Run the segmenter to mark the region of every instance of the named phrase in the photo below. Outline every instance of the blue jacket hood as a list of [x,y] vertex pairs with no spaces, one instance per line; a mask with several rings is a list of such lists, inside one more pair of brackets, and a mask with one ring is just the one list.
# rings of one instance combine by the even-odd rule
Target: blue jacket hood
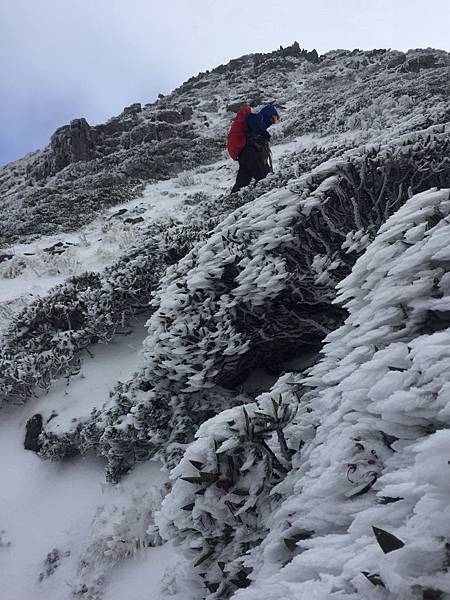
[[279,117],[278,113],[273,105],[267,105],[261,109],[258,114],[261,116],[263,121],[266,128],[270,127],[273,123],[272,118],[272,116],[276,116]]

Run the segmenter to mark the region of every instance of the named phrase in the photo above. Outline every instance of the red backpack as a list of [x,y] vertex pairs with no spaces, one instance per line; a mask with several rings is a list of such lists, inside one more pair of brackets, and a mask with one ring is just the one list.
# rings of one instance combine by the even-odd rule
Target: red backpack
[[251,112],[251,107],[245,107],[240,109],[235,118],[228,133],[227,146],[230,156],[233,160],[237,160],[239,154],[246,144],[246,136],[248,129],[245,119]]

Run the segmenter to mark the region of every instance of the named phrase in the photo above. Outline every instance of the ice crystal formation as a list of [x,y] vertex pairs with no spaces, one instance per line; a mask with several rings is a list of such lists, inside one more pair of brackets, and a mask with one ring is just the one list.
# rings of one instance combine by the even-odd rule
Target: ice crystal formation
[[[306,52],[298,44],[269,53],[247,55],[192,78],[155,104],[129,106],[105,124],[92,127],[81,117],[55,132],[48,147],[0,169],[1,237],[0,278],[20,291],[1,296],[0,403],[8,415],[27,409],[26,444],[43,458],[69,465],[78,456],[104,464],[108,489],[128,490],[119,500],[97,507],[90,534],[74,546],[49,547],[35,576],[41,587],[73,568],[71,597],[101,599],[117,564],[169,542],[177,555],[177,567],[163,575],[159,597],[172,600],[284,598],[403,600],[443,600],[450,598],[449,462],[450,316],[450,145],[449,54],[439,50]],[[225,135],[235,112],[245,104],[256,107],[273,101],[282,116],[272,137],[276,173],[232,196],[233,165],[225,158]],[[146,330],[141,357],[133,359],[130,377],[120,380],[103,362],[110,393],[92,392],[88,402],[69,393],[99,347],[120,346],[144,322]],[[170,471],[170,481],[156,491],[147,480],[130,492],[127,483],[148,460],[160,460]],[[71,407],[57,405],[57,394],[71,398]],[[28,282],[34,278],[42,288],[36,295]]]

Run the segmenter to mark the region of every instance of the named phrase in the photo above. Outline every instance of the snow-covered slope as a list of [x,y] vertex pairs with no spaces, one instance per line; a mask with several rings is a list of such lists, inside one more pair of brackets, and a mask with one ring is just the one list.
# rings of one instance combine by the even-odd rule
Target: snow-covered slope
[[[450,589],[448,570],[448,427],[449,350],[448,223],[450,208],[450,190],[431,190],[414,197],[386,223],[348,277],[339,286],[338,302],[347,304],[350,313],[344,325],[326,338],[322,359],[307,375],[286,375],[253,405],[230,409],[201,426],[196,440],[172,474],[174,489],[164,501],[160,523],[163,534],[180,542],[187,556],[198,563],[199,577],[190,597],[180,593],[176,598],[196,598],[204,585],[217,590],[217,598],[229,595],[231,590],[251,584],[249,590],[232,596],[238,598],[362,598],[385,599],[445,598]],[[182,576],[177,589],[183,589]]]
[[[429,600],[450,598],[447,519],[448,417],[448,222],[450,211],[449,54],[435,50],[308,53],[296,45],[266,55],[248,55],[193,78],[153,105],[129,107],[106,124],[92,128],[81,119],[55,132],[49,147],[0,170],[3,248],[0,257],[0,453],[3,467],[0,498],[0,599],[19,600],[202,598],[327,598]],[[224,154],[224,137],[235,110],[245,101],[255,106],[274,100],[283,118],[273,129],[274,174],[235,195],[228,194],[237,168]],[[303,364],[312,359],[316,364],[305,374]],[[174,471],[160,473],[160,460]]]
[[[403,52],[382,50],[366,51],[333,51],[319,58],[315,52],[307,53],[295,45],[267,54],[247,55],[192,78],[166,97],[146,106],[132,105],[105,124],[92,127],[83,119],[76,119],[55,132],[48,147],[0,169],[0,205],[3,215],[0,245],[4,246],[40,235],[75,229],[92,220],[99,211],[141,195],[144,183],[170,177],[183,170],[214,162],[224,156],[224,137],[229,125],[232,111],[245,101],[255,106],[274,100],[284,116],[275,136],[289,142],[301,136],[325,137],[324,144],[334,146],[334,152],[369,140],[385,141],[400,134],[450,120],[447,103],[449,58],[447,52],[430,49]],[[302,171],[311,167],[306,156],[304,163],[301,157],[299,166]]]

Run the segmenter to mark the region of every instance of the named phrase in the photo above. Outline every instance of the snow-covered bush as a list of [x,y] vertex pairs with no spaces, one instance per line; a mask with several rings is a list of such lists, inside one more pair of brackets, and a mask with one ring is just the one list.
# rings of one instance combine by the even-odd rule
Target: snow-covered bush
[[146,307],[152,288],[164,268],[164,263],[155,252],[155,242],[151,239],[146,244],[147,253],[142,246],[133,249],[103,274],[86,273],[70,278],[66,283],[58,285],[44,297],[36,299],[17,314],[9,325],[2,341],[0,364],[1,398],[3,402],[11,400],[24,401],[28,399],[36,385],[45,390],[56,377],[69,375],[78,370],[80,352],[92,343],[109,341],[118,332],[123,330],[130,316],[138,310]]
[[[180,545],[191,569],[185,563],[164,597],[178,598],[176,591],[185,586],[187,597],[196,591],[198,598],[233,598],[245,600],[312,597],[322,600],[333,598],[387,600],[445,599],[450,591],[448,564],[450,537],[448,519],[450,492],[447,474],[450,447],[448,397],[450,381],[450,314],[448,310],[450,295],[448,232],[450,224],[450,190],[430,190],[415,196],[383,225],[378,235],[347,278],[339,284],[339,302],[347,305],[350,314],[344,325],[327,337],[322,360],[305,375],[285,375],[253,404],[228,410],[202,425],[180,464],[172,471],[173,489],[164,501],[158,520],[163,535]],[[280,428],[284,436],[276,440],[267,419],[275,398],[291,414]],[[255,453],[258,443],[257,435],[250,442],[247,431],[268,433],[271,454]],[[233,495],[234,487],[257,490],[259,494]],[[280,458],[279,481],[270,478]],[[235,469],[235,453],[248,461]],[[252,428],[255,415],[266,426]]]
[[0,264],[0,277],[7,279],[13,279],[19,276],[23,273],[26,268],[26,263],[23,257],[14,256],[10,259],[2,261]]
[[192,173],[186,172],[182,173],[178,177],[176,182],[179,187],[190,187],[196,185],[197,181],[195,177]]
[[[237,209],[219,223],[206,242],[200,242],[183,258],[169,268],[152,300],[155,311],[149,322],[149,335],[145,343],[145,366],[138,376],[118,388],[110,403],[85,423],[76,425],[68,434],[80,451],[91,446],[108,459],[108,478],[115,480],[137,460],[143,460],[156,452],[171,464],[179,458],[181,446],[189,442],[205,417],[233,402],[233,396],[225,394],[223,387],[233,389],[257,366],[270,364],[311,344],[316,344],[343,321],[345,312],[333,303],[336,284],[347,275],[365,244],[359,244],[349,254],[347,235],[359,230],[371,240],[385,219],[403,203],[411,192],[431,184],[442,185],[450,180],[450,165],[446,155],[449,146],[448,133],[441,128],[404,137],[394,144],[350,152],[317,168],[310,174],[290,183],[288,189],[274,190]],[[49,436],[42,452],[50,456],[64,455],[57,438]]]
[[[260,547],[251,552],[246,564],[254,566],[250,588],[235,595],[240,600],[310,597],[325,600],[330,598],[396,600],[422,600],[426,598],[446,598],[450,591],[448,556],[450,533],[448,526],[449,493],[447,456],[450,447],[448,397],[450,359],[448,349],[450,341],[448,235],[450,208],[450,190],[431,190],[413,197],[381,228],[380,233],[348,277],[339,286],[339,302],[346,304],[350,314],[345,324],[327,337],[323,358],[300,383],[312,390],[303,394],[300,402],[310,408],[306,420],[303,412],[291,423],[290,434],[301,436],[306,425],[316,422],[316,434],[304,444],[301,454],[293,457],[294,469],[274,491],[285,499],[270,519],[270,532]],[[293,530],[311,530],[311,538],[297,540],[288,561],[284,557],[283,540]]]
[[245,554],[261,543],[267,532],[266,524],[275,502],[270,493],[291,468],[291,458],[299,446],[289,447],[284,433],[296,411],[295,403],[285,404],[283,396],[295,392],[286,380],[284,394],[278,390],[277,395],[264,394],[257,402],[227,410],[201,426],[196,435],[196,441],[190,445],[179,464],[170,474],[174,482],[172,491],[165,499],[157,521],[162,535],[180,545],[184,554],[192,562],[195,571],[209,597],[220,598],[229,597],[233,591],[248,584],[247,574],[251,571],[245,565]]

